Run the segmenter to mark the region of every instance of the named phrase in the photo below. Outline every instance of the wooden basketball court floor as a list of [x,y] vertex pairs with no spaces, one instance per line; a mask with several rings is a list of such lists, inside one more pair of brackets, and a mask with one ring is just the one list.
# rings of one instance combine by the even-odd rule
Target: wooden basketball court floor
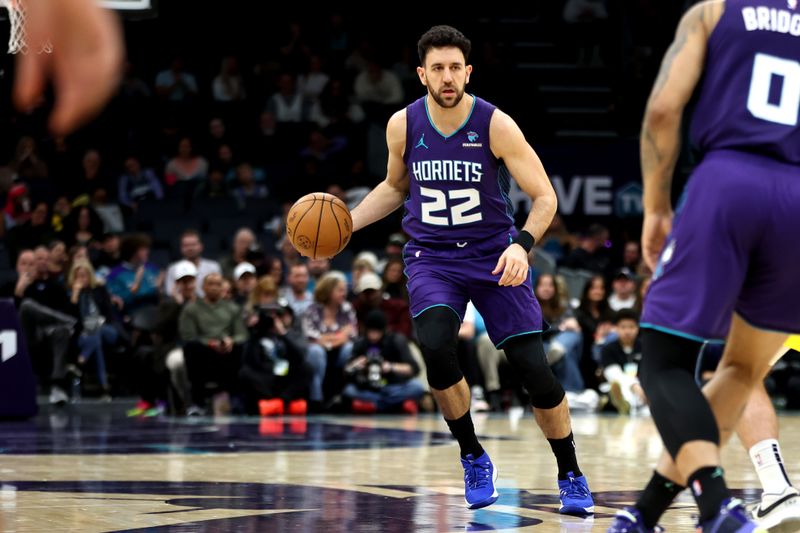
[[[574,429],[581,463],[595,497],[596,515],[589,520],[558,515],[554,459],[531,414],[475,416],[476,429],[499,470],[499,501],[491,507],[473,512],[464,508],[462,475],[456,446],[439,416],[395,417],[326,416],[303,418],[263,419],[254,418],[142,419],[124,417],[125,406],[83,403],[58,410],[46,410],[32,421],[0,423],[0,532],[106,532],[110,531],[249,532],[440,532],[489,531],[570,532],[604,531],[616,509],[633,501],[647,479],[661,446],[651,419],[574,414]],[[753,502],[758,497],[757,478],[742,447],[733,440],[724,457],[729,483],[740,497]],[[790,474],[800,475],[800,417],[781,416],[782,442]],[[662,521],[669,531],[693,531],[693,505],[687,493],[683,493]]]

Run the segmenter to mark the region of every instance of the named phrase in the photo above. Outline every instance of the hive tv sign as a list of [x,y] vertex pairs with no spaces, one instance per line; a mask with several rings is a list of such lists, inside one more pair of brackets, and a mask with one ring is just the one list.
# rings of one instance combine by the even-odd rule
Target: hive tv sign
[[[613,180],[611,176],[574,176],[565,181],[561,176],[553,175],[551,181],[558,199],[559,211],[562,215],[582,214],[584,215],[605,216],[613,214]],[[582,203],[578,205],[580,198]]]
[[[637,182],[628,182],[623,184],[620,179],[609,175],[575,175],[565,178],[559,175],[551,175],[551,182],[556,193],[558,201],[558,212],[564,216],[576,215],[581,216],[615,216],[619,217],[642,216],[642,191],[641,184]],[[522,208],[526,214],[531,208],[531,199],[521,190],[513,179],[509,196],[517,213]]]

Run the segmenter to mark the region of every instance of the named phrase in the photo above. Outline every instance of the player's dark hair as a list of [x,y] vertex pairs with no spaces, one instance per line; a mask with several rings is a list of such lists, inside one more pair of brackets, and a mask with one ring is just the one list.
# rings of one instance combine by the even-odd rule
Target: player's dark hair
[[459,30],[447,25],[437,25],[428,30],[419,40],[417,45],[420,64],[424,67],[426,54],[431,48],[456,47],[462,51],[466,62],[468,59],[471,48],[471,42]]

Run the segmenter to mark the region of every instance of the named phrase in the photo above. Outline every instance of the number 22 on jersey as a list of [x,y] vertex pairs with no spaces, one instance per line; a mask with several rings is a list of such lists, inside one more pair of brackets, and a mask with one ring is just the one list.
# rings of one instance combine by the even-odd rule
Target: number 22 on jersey
[[[421,197],[431,199],[421,203],[422,223],[440,226],[459,225],[474,223],[482,220],[482,212],[467,213],[480,206],[480,194],[478,190],[473,188],[457,189],[445,191],[420,186],[419,191]],[[449,212],[449,216],[445,214],[436,214],[444,211]]]

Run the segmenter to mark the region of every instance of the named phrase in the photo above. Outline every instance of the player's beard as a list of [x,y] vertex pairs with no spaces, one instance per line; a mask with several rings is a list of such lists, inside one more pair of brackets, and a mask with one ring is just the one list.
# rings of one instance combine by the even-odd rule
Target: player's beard
[[[452,108],[458,105],[462,99],[464,95],[464,89],[456,86],[443,86],[439,91],[439,93],[435,93],[429,86],[428,89],[430,94],[438,105],[444,108]],[[443,95],[440,93],[445,89],[451,89],[455,90],[455,98],[450,102],[444,99]]]

